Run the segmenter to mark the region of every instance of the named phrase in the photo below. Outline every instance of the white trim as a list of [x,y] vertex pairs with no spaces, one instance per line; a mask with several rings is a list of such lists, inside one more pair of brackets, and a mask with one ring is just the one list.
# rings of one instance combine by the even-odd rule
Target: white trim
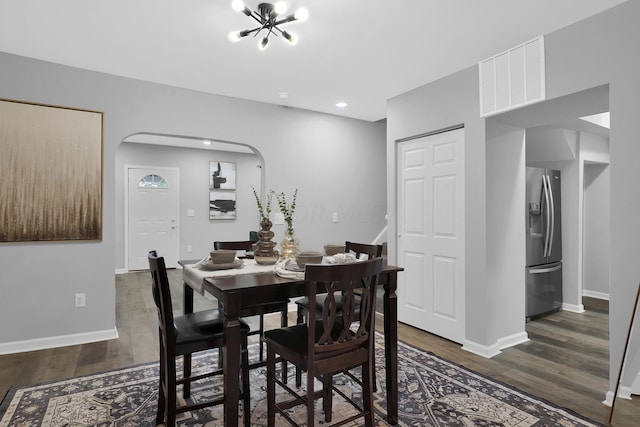
[[562,306],[562,310],[577,313],[583,313],[585,312],[584,305],[582,304],[576,304],[578,305],[563,303]]
[[119,274],[123,274],[128,273],[128,270],[126,269],[115,269],[115,273],[116,275]]
[[[618,395],[617,396],[618,398],[622,398],[628,400],[632,400],[630,389],[626,387],[620,387],[618,391]],[[614,392],[612,391],[608,391],[605,396],[605,400],[602,403],[607,406],[611,407],[613,402]]]
[[180,233],[181,229],[180,220],[180,167],[154,166],[136,165],[126,164],[124,166],[124,220],[124,268],[120,271],[125,272],[129,272],[129,260],[128,256],[129,244],[129,214],[128,210],[129,190],[129,169],[141,169],[166,170],[175,171],[176,175],[177,193],[178,206],[177,206],[176,229],[176,238],[175,243],[177,247],[177,259],[179,260],[181,256],[180,239]]
[[598,299],[610,301],[610,297],[609,293],[598,292],[596,291],[583,290],[583,296],[590,297]]
[[41,338],[29,340],[4,343],[0,343],[0,355],[4,355],[32,351],[90,343],[115,339],[119,337],[117,329],[115,329],[59,336]]
[[498,343],[496,343],[490,346],[486,346],[475,343],[468,340],[465,340],[463,344],[462,349],[481,356],[487,358],[491,358],[501,353]]
[[501,350],[521,344],[529,341],[527,332],[524,331],[522,332],[498,339],[498,345]]

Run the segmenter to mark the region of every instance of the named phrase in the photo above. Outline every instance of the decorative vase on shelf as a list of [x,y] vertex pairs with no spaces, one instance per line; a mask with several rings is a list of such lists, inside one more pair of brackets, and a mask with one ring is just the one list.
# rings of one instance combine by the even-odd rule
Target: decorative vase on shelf
[[264,220],[260,223],[261,229],[259,233],[259,239],[256,245],[256,249],[254,253],[254,258],[257,264],[266,265],[273,265],[279,260],[278,251],[274,249],[277,243],[272,241],[275,232],[271,231],[272,222],[268,220]]
[[298,243],[294,236],[294,232],[293,228],[288,227],[285,232],[285,236],[281,244],[282,250],[280,255],[284,259],[288,259],[295,260],[297,255],[299,252],[298,247]]

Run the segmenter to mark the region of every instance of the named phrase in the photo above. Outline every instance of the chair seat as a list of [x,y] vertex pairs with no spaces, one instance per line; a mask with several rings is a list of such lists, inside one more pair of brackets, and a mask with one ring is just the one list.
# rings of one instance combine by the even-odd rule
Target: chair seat
[[[289,327],[270,330],[264,332],[264,338],[266,342],[271,343],[278,349],[287,349],[302,356],[305,360],[308,350],[308,340],[309,332],[306,324],[299,324]],[[342,331],[342,324],[337,323],[331,331],[331,337],[335,340],[339,337]],[[323,326],[321,321],[316,321],[316,331],[315,336],[319,340],[323,332]]]
[[[174,325],[176,332],[176,346],[194,343],[219,340],[224,338],[223,332],[224,328],[223,321],[223,317],[219,310],[215,309],[211,309],[174,317]],[[241,320],[241,325],[242,333],[246,333],[250,330],[248,324]]]

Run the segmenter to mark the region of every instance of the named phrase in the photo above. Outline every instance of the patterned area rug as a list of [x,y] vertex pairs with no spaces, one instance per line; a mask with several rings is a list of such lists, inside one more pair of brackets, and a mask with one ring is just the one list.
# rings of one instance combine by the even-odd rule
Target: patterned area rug
[[[400,342],[398,380],[400,426],[494,426],[515,427],[544,426],[602,426],[570,411],[562,409],[426,352]],[[0,426],[61,426],[137,426],[154,426],[157,396],[157,364],[147,364],[119,370],[33,386],[11,389],[0,406]],[[266,426],[265,367],[251,370],[251,426]],[[375,395],[376,426],[385,426],[386,405],[385,401],[384,346],[382,335],[377,334],[376,366],[378,391]],[[178,421],[178,426],[222,426],[222,411],[218,407],[184,414]],[[220,381],[215,379],[193,388],[193,399],[206,399],[220,391]],[[357,399],[361,389],[345,376],[337,376],[335,380],[343,390]],[[334,395],[334,422],[351,411],[351,407]],[[218,360],[216,355],[204,353],[194,358],[194,363],[201,367]],[[305,409],[301,408],[291,414],[298,420],[305,419]],[[318,405],[316,419],[324,419]],[[290,383],[294,384],[293,371],[290,371]],[[277,420],[277,425],[287,425],[283,420]],[[256,353],[256,346],[250,347]]]

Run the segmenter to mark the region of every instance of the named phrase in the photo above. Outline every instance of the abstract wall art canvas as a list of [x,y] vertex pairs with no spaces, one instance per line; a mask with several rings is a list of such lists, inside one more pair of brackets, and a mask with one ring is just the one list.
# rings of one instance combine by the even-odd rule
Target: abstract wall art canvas
[[231,162],[210,161],[209,186],[209,190],[236,190],[236,164]]
[[0,242],[88,240],[102,240],[103,162],[103,114],[100,112],[0,99]]
[[226,220],[231,219],[236,219],[236,195],[235,191],[230,192],[218,191],[210,191],[209,204],[209,219],[222,219]]

